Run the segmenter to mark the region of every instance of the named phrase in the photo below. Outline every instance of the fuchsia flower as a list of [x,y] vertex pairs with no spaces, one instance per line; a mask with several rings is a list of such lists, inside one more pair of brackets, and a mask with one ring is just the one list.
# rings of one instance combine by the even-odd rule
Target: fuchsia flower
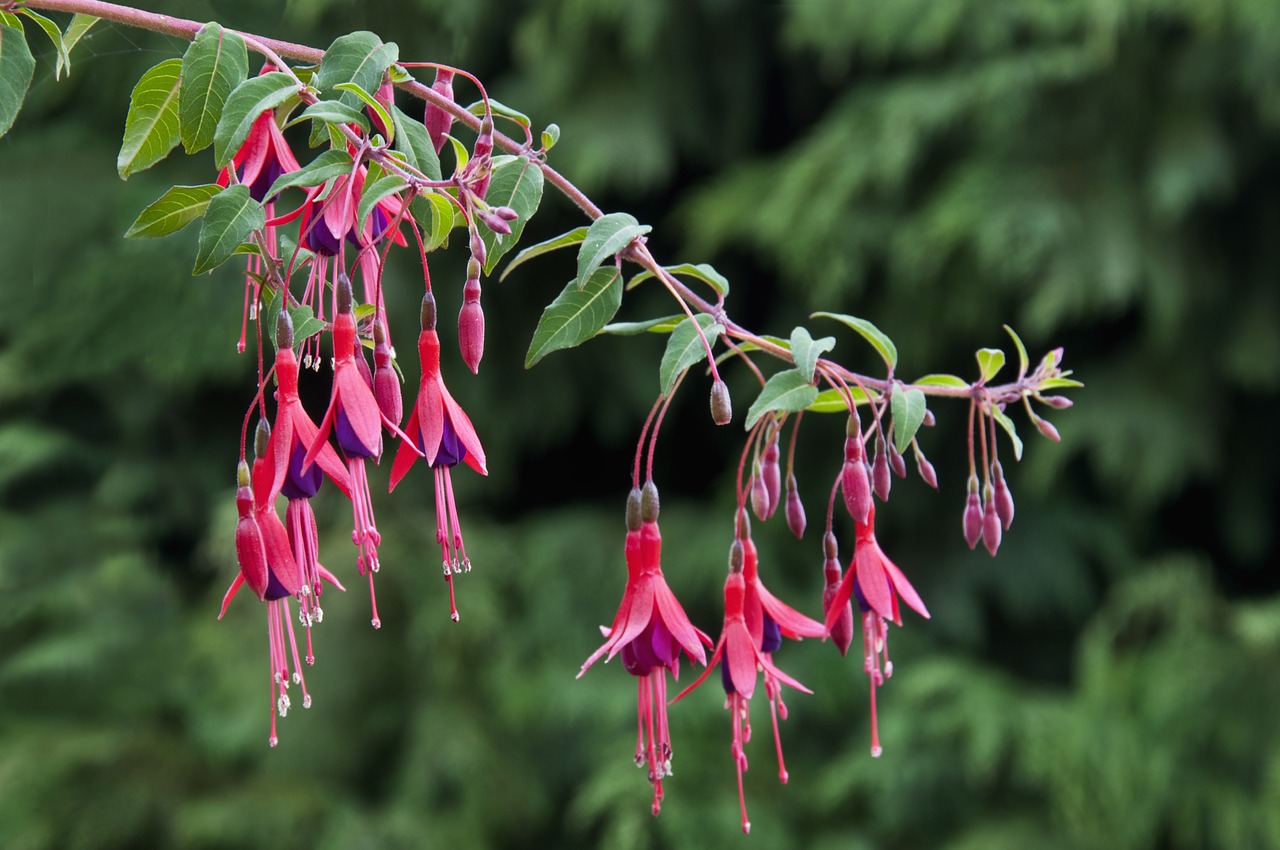
[[870,679],[870,707],[872,731],[872,755],[878,757],[883,753],[879,743],[876,711],[876,690],[894,670],[888,655],[886,619],[901,626],[899,599],[903,601],[924,618],[929,619],[930,615],[923,602],[900,569],[886,557],[875,538],[874,529],[875,510],[872,506],[866,523],[856,523],[855,552],[851,563],[827,608],[827,628],[834,631],[845,607],[851,599],[856,599],[863,619],[864,669]]
[[389,489],[393,490],[420,455],[434,471],[437,533],[436,538],[440,547],[444,575],[449,587],[452,620],[459,620],[453,585],[453,574],[471,570],[457,514],[450,469],[462,461],[482,475],[487,475],[484,450],[468,417],[447,390],[440,372],[440,340],[435,329],[436,313],[434,297],[429,290],[424,297],[421,310],[421,331],[418,346],[422,370],[418,394],[405,427],[406,439],[400,446],[392,466]]
[[378,459],[382,452],[381,424],[385,424],[390,430],[407,440],[397,426],[380,412],[370,384],[361,375],[356,362],[358,346],[350,283],[345,274],[339,273],[336,291],[336,312],[333,323],[334,377],[330,403],[315,438],[301,463],[301,469],[305,475],[325,450],[330,431],[335,433],[339,447],[346,458],[354,520],[353,541],[358,551],[357,564],[360,574],[369,576],[373,628],[380,628],[372,575],[379,570],[377,547],[381,541],[375,523],[365,468],[365,459]]
[[[796,628],[812,635],[816,623],[792,610],[767,594],[757,575],[750,581],[746,575],[747,562],[755,572],[755,547],[739,539],[731,547],[729,572],[724,589],[725,616],[722,631],[707,669],[671,702],[677,702],[703,683],[717,663],[721,664],[722,683],[726,693],[725,709],[731,712],[732,734],[731,752],[737,772],[742,830],[749,833],[742,774],[749,768],[744,746],[750,739],[749,702],[755,690],[758,671],[764,671],[767,694],[771,702],[781,781],[787,782],[777,730],[777,707],[781,683],[806,693],[813,692],[774,665],[771,654],[781,646],[781,637],[788,631],[765,609],[763,598],[767,596],[777,607],[773,608],[788,622],[794,637]],[[758,616],[760,623],[758,633],[753,632],[752,623]],[[814,636],[823,634],[820,627]]]
[[648,766],[648,778],[654,787],[652,811],[657,816],[663,797],[662,779],[671,774],[672,750],[667,719],[666,671],[678,678],[680,650],[698,664],[706,664],[704,645],[711,646],[709,637],[693,626],[666,583],[660,567],[661,537],[657,522],[659,505],[657,487],[649,480],[642,491],[634,488],[628,498],[627,511],[628,530],[625,549],[628,579],[624,597],[610,628],[601,628],[607,640],[583,664],[578,677],[608,652],[606,662],[621,652],[626,670],[638,679],[638,734],[635,755],[636,766]]

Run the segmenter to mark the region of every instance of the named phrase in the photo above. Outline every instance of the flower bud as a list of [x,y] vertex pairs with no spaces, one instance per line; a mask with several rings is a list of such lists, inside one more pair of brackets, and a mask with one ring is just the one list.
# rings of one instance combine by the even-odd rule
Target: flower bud
[[503,235],[509,235],[512,231],[510,224],[505,220],[498,216],[488,212],[477,212],[476,215],[489,229],[495,233]]
[[[841,581],[841,571],[835,537],[830,531],[824,538],[824,553],[826,557],[824,564],[824,574],[825,584],[823,596],[824,619],[831,623],[830,610]],[[853,639],[853,616],[852,601],[848,601],[830,627],[829,635],[842,656],[846,655]]]
[[988,487],[983,516],[983,541],[989,553],[995,557],[1000,544],[1002,535],[1001,521],[996,509],[995,500]]
[[481,289],[478,279],[469,279],[464,286],[464,302],[459,314],[458,325],[458,333],[459,345],[463,360],[473,373],[477,373],[483,355],[485,338],[485,323],[483,310],[479,302]]
[[292,349],[294,333],[291,316],[287,308],[282,308],[278,314],[276,323],[275,338],[277,349]]
[[780,453],[776,437],[766,447],[763,457],[762,474],[768,497],[768,510],[765,518],[772,516],[780,503],[781,491],[781,476],[779,458]]
[[833,532],[828,530],[824,536],[823,543],[825,561],[836,561],[836,568],[838,572],[838,542]]
[[509,222],[514,221],[518,218],[518,213],[512,208],[508,206],[500,206],[493,209],[493,213],[505,221]]
[[906,475],[906,471],[905,462],[902,455],[897,449],[895,444],[890,443],[888,449],[889,460],[890,466],[894,474],[901,479],[905,479]]
[[379,409],[388,420],[399,426],[403,413],[402,396],[400,382],[391,363],[391,351],[386,339],[383,321],[379,320],[374,325],[374,360],[375,366],[373,380],[374,395]]
[[717,425],[728,425],[732,418],[732,404],[728,388],[723,380],[717,379],[713,384],[710,397],[710,405],[713,422]]
[[255,459],[266,458],[271,432],[270,424],[264,419],[260,419],[257,424],[254,437],[254,451]]
[[1037,400],[1048,405],[1053,408],[1059,410],[1063,410],[1072,407],[1074,403],[1072,399],[1062,396],[1039,396]]
[[658,490],[651,479],[644,484],[641,493],[641,517],[644,522],[657,522],[660,507]]
[[642,513],[641,511],[642,499],[641,489],[637,488],[633,488],[628,495],[626,506],[626,523],[629,531],[635,532],[640,530],[642,523]]
[[975,548],[982,536],[983,528],[983,514],[978,492],[978,484],[976,476],[971,476],[969,480],[969,490],[963,520],[963,529],[965,538],[971,550]]
[[[847,510],[856,522],[866,524],[872,505],[871,486],[866,465],[862,460],[846,460],[843,467],[841,486]],[[846,442],[860,442],[852,438]]]
[[424,296],[420,310],[420,325],[422,330],[435,330],[436,326],[436,303],[433,295],[431,291],[427,291]]
[[1041,434],[1055,442],[1060,442],[1061,438],[1055,426],[1043,418],[1033,416],[1033,421]]
[[237,468],[238,486],[236,496],[238,519],[235,535],[235,546],[238,565],[245,582],[261,600],[265,597],[268,584],[268,570],[263,539],[257,522],[253,514],[253,497],[248,466],[242,459]]
[[338,313],[348,313],[352,312],[352,304],[353,300],[351,283],[348,277],[345,273],[340,271],[338,275],[336,294],[336,305]]
[[[439,106],[428,102],[424,116],[424,125],[435,148],[437,155],[442,150],[453,121],[452,115]],[[435,92],[447,100],[453,103],[453,91],[452,82],[454,75],[454,71],[443,69],[437,69],[436,76],[431,88]]]
[[925,427],[933,427],[936,423],[935,417],[932,411],[926,408],[922,424]]
[[740,539],[735,539],[731,545],[729,557],[729,569],[730,573],[742,573],[745,561],[744,546]]
[[490,156],[493,150],[493,139],[494,125],[491,115],[486,114],[481,121],[473,151],[472,159],[482,159]]
[[[474,260],[478,267],[483,267],[486,257],[486,250],[484,242],[478,230],[470,230],[469,248],[471,259]],[[478,270],[475,276],[478,277]]]
[[927,460],[923,454],[917,454],[917,470],[921,478],[927,485],[936,490],[938,489],[938,484],[936,472],[932,464]]
[[877,436],[875,455],[872,468],[873,487],[876,495],[882,502],[888,499],[891,487],[891,476],[886,449],[882,439]]
[[767,488],[764,482],[759,463],[755,463],[750,485],[750,499],[752,511],[759,520],[763,521],[768,517],[770,504]]
[[996,509],[1004,529],[1008,530],[1013,520],[1015,511],[1014,504],[1010,491],[1004,477],[1000,463],[997,461],[994,465],[995,487],[995,501]]
[[806,517],[803,505],[799,495],[794,474],[788,476],[786,502],[786,517],[788,526],[797,539],[802,539],[806,525]]
[[[848,438],[861,438],[860,421],[855,411],[850,413],[846,426],[846,436]],[[855,459],[860,458],[862,449],[861,440],[859,439],[857,448],[859,453],[856,458],[851,458],[846,454],[846,459]],[[846,453],[847,453],[850,447],[848,442],[846,442]]]

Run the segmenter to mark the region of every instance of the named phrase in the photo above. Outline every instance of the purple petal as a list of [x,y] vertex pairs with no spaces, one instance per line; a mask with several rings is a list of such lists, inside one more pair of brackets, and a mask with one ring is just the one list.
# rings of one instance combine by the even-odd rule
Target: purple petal
[[374,457],[378,452],[366,446],[361,441],[352,427],[345,411],[339,406],[336,415],[336,435],[339,446],[348,457]]
[[308,449],[299,442],[295,441],[291,452],[287,473],[280,491],[290,500],[311,498],[315,496],[323,482],[324,472],[318,464],[312,464],[304,473],[302,465]]

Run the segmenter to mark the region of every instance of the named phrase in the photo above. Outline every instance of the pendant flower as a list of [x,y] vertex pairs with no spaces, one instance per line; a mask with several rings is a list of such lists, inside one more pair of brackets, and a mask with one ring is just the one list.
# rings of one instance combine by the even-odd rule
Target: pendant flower
[[484,450],[468,417],[445,387],[440,370],[440,340],[435,329],[436,315],[434,296],[428,291],[424,297],[421,310],[421,331],[418,346],[422,370],[418,395],[404,429],[407,437],[398,450],[391,471],[389,488],[392,492],[420,455],[435,472],[436,540],[440,546],[444,577],[449,586],[451,619],[459,621],[453,584],[453,575],[471,569],[471,562],[466,552],[457,512],[451,478],[451,469],[462,461],[482,475],[488,475]]
[[657,487],[649,480],[642,491],[634,488],[628,496],[625,556],[628,568],[628,579],[624,597],[611,627],[601,629],[607,640],[583,664],[578,677],[608,652],[606,661],[621,652],[626,670],[637,678],[638,731],[635,760],[638,767],[648,766],[648,778],[654,789],[652,813],[658,815],[663,797],[662,779],[671,774],[672,751],[667,717],[666,672],[678,678],[679,654],[682,649],[691,660],[706,665],[704,645],[711,646],[710,638],[694,627],[668,587],[660,567],[661,537],[657,523],[659,507]]
[[864,670],[870,678],[870,707],[873,757],[879,757],[883,751],[879,742],[876,709],[876,690],[894,671],[888,655],[886,619],[901,626],[899,599],[903,601],[924,618],[929,619],[930,615],[923,602],[900,569],[886,557],[875,538],[874,529],[875,510],[872,506],[866,523],[856,523],[855,552],[851,563],[827,608],[826,627],[834,634],[845,607],[852,599],[856,601],[862,615],[864,652]]

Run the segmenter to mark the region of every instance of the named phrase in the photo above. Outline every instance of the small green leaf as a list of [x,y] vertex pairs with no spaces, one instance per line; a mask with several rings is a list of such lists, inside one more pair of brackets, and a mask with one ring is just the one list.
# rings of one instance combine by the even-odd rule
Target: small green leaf
[[1038,389],[1042,391],[1050,389],[1069,388],[1079,388],[1084,387],[1083,383],[1076,380],[1063,377],[1056,377],[1047,379],[1040,383]]
[[439,192],[433,191],[414,198],[410,205],[410,212],[425,232],[424,245],[426,252],[434,251],[446,242],[455,222],[455,214],[456,208],[451,200]]
[[621,276],[616,269],[600,269],[580,288],[575,280],[569,282],[561,293],[544,311],[535,330],[525,361],[525,368],[529,368],[552,351],[576,346],[597,335],[616,313],[621,303],[622,291]]
[[[352,83],[366,92],[375,92],[381,85],[384,73],[398,58],[398,46],[393,42],[385,43],[375,34],[365,30],[338,37],[325,52],[313,82],[326,98],[332,97],[337,86],[342,83]],[[338,99],[351,106],[358,107],[360,100],[355,93],[345,92]]]
[[1012,420],[1004,413],[998,409],[993,407],[991,410],[991,414],[997,423],[1002,427],[1009,437],[1013,447],[1016,460],[1020,461],[1023,453],[1023,443],[1017,434],[1015,426]]
[[[506,118],[526,129],[531,128],[531,121],[526,115],[491,98],[488,101],[489,108],[493,115]],[[484,101],[478,101],[467,106],[467,111],[479,117],[483,117],[486,111]]]
[[[848,406],[845,396],[840,390],[830,389],[820,393],[805,409],[809,412],[824,413],[848,413]],[[867,395],[861,388],[851,388],[851,392],[856,406],[868,403]],[[873,396],[879,398],[878,393]]]
[[386,175],[371,183],[366,182],[357,207],[357,217],[358,227],[362,229],[366,219],[371,213],[375,205],[386,198],[403,190],[407,185],[406,181],[398,175]]
[[395,125],[385,107],[374,98],[374,96],[356,84],[348,82],[335,85],[334,89],[353,94],[369,108],[373,110],[387,134],[387,144],[391,144],[394,140],[395,134]]
[[804,327],[796,327],[792,332],[789,343],[792,355],[798,370],[807,382],[813,383],[817,361],[823,353],[830,351],[835,347],[835,337],[825,337],[815,341]]
[[201,28],[182,58],[180,106],[181,136],[185,152],[191,154],[208,147],[213,142],[215,130],[228,96],[238,86],[246,80],[249,68],[246,48],[243,40],[237,33],[226,31],[216,23],[208,23]]
[[499,236],[481,224],[480,233],[486,248],[484,271],[486,275],[490,274],[502,257],[517,244],[527,222],[537,210],[543,193],[543,175],[540,168],[524,157],[499,156],[492,159],[493,169],[485,201],[492,206],[509,206],[516,212],[517,218],[509,223],[512,231],[509,235]]
[[63,66],[69,69],[70,65],[68,50],[58,26],[51,20],[25,7],[17,9],[17,14],[24,15],[38,24],[52,42],[56,55],[56,64],[55,79],[59,79]]
[[353,312],[356,322],[360,322],[371,317],[375,314],[377,309],[375,305],[370,303],[359,304],[354,308]]
[[193,275],[198,275],[214,269],[231,256],[236,249],[256,229],[262,228],[265,224],[265,215],[262,205],[252,198],[247,186],[240,184],[228,187],[209,201],[199,239],[196,259]]
[[1029,364],[1028,356],[1025,347],[1017,334],[1007,323],[1004,328],[1014,342],[1019,359],[1019,367],[1018,378],[1020,379],[1026,375]]
[[174,186],[141,212],[125,234],[125,238],[153,238],[177,232],[203,215],[212,197],[222,191],[222,187],[215,184],[205,184],[193,186]]
[[948,374],[935,374],[937,373],[924,376],[911,383],[916,386],[926,386],[943,387],[965,389],[969,388],[969,384],[962,379],[956,376]]
[[715,322],[711,316],[704,314],[698,314],[696,328],[692,319],[686,318],[673,330],[669,339],[660,364],[660,387],[663,395],[670,394],[680,374],[689,367],[699,362],[707,356],[706,348],[696,329],[700,327],[708,343],[713,346],[718,337],[724,330],[724,326]]
[[20,110],[31,81],[35,66],[35,60],[31,53],[22,29],[5,24],[0,24],[0,137],[8,131]]
[[100,19],[93,16],[77,13],[72,18],[68,25],[63,38],[63,43],[65,51],[65,63],[62,56],[59,56],[55,72],[55,79],[59,79],[64,69],[70,76],[70,54],[74,47],[81,39]]
[[601,332],[624,336],[636,335],[644,332],[663,333],[670,333],[677,327],[682,320],[688,320],[683,314],[675,314],[670,316],[662,317],[639,322],[613,323],[602,328]]
[[132,91],[122,145],[117,158],[117,168],[121,179],[148,168],[166,157],[180,140],[179,98],[182,60],[170,58],[146,71]]
[[394,84],[398,84],[411,82],[415,79],[409,71],[399,64],[392,64],[387,71],[388,79]]
[[305,304],[290,308],[289,313],[293,323],[294,331],[294,348],[300,346],[303,341],[323,331],[326,327],[325,323],[315,318],[311,307]]
[[336,100],[322,100],[308,106],[305,110],[287,123],[286,127],[308,120],[318,121],[334,124],[358,124],[366,134],[370,126],[366,116],[361,110]]
[[345,149],[339,150],[330,149],[324,152],[298,171],[282,174],[272,185],[265,197],[273,198],[287,188],[302,188],[316,186],[334,178],[351,172],[354,164],[351,156]]
[[560,137],[560,129],[557,124],[553,123],[547,126],[541,133],[541,140],[542,150],[545,154],[557,143]]
[[220,169],[228,163],[246,140],[253,124],[262,113],[279,105],[295,93],[296,85],[292,78],[282,72],[273,72],[248,79],[233,90],[226,100],[214,134],[215,166]]
[[820,391],[796,369],[790,369],[778,373],[770,377],[749,409],[744,425],[748,431],[767,413],[775,411],[795,411],[804,410],[817,399]]
[[395,126],[395,149],[404,154],[408,163],[422,173],[428,180],[439,181],[441,177],[439,158],[427,132],[421,121],[415,120],[393,105],[390,113]]
[[506,267],[499,277],[499,281],[504,280],[511,271],[525,261],[561,248],[581,243],[587,234],[588,227],[584,225],[553,238],[533,245],[520,251]]
[[626,248],[632,240],[649,232],[652,228],[647,225],[640,225],[634,217],[625,213],[611,213],[598,218],[591,224],[579,250],[578,261],[578,281],[584,281],[611,256]]
[[1005,362],[1005,355],[1003,351],[998,349],[984,348],[975,353],[980,370],[981,380],[985,382],[991,380],[1001,369]]
[[455,157],[455,172],[461,172],[468,162],[470,155],[468,149],[458,140],[451,135],[446,134],[446,138],[450,141],[452,150]]
[[[677,276],[691,277],[705,282],[721,296],[727,296],[729,289],[729,281],[708,264],[686,264],[663,267],[665,271]],[[628,282],[627,289],[632,289],[640,283],[655,276],[651,271],[645,270],[635,276]]]
[[926,395],[920,390],[897,385],[891,397],[891,411],[893,419],[894,440],[899,453],[905,453],[924,420],[926,411]]
[[810,318],[816,318],[820,317],[833,319],[841,322],[854,330],[864,337],[877,351],[885,361],[890,371],[896,367],[898,360],[896,347],[889,337],[882,332],[872,323],[864,319],[842,314],[823,312],[811,314]]

